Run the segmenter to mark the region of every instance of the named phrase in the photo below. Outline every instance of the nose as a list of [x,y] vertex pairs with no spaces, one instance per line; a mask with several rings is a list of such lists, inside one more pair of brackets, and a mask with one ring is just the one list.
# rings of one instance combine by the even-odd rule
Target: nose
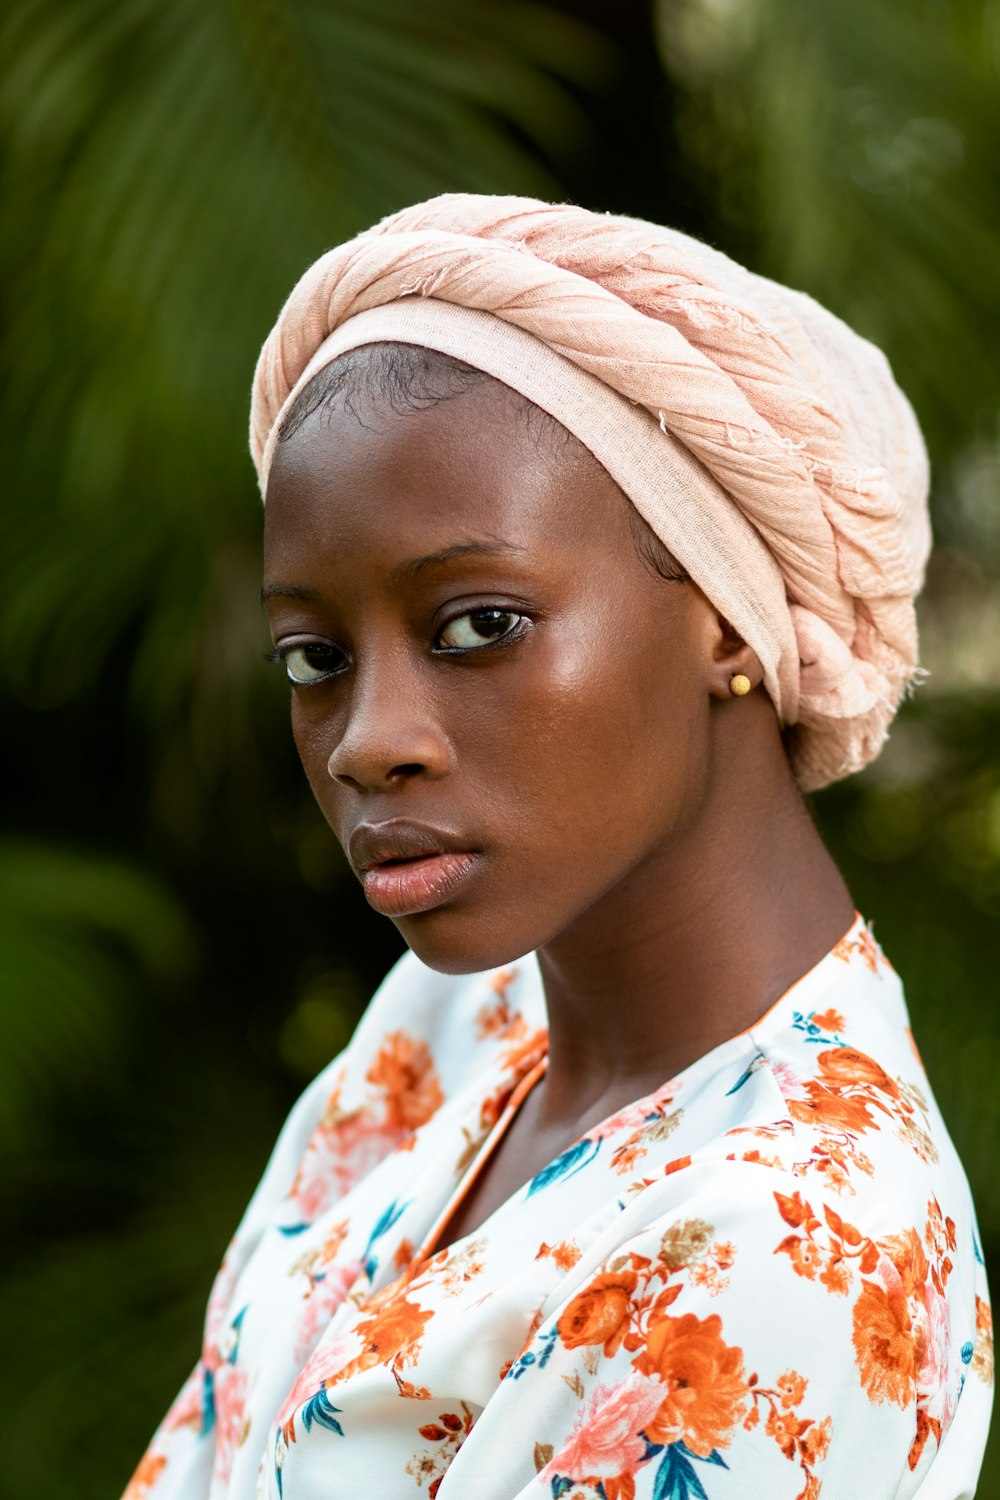
[[342,732],[327,761],[328,774],[340,785],[356,790],[387,790],[420,776],[436,778],[448,773],[452,758],[450,742],[430,710],[426,697],[405,673],[384,667],[380,670],[369,669],[356,675]]

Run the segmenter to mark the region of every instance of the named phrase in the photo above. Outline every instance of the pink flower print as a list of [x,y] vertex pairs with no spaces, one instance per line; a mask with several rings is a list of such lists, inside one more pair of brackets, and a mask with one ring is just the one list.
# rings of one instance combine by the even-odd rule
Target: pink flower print
[[308,1145],[291,1190],[291,1195],[304,1219],[310,1223],[333,1202],[342,1197],[370,1170],[402,1143],[409,1133],[403,1126],[375,1121],[369,1111],[360,1111],[322,1124]]
[[282,1404],[277,1419],[279,1427],[285,1428],[302,1405],[324,1387],[326,1379],[337,1373],[358,1354],[359,1338],[353,1329],[337,1338],[324,1343],[322,1339],[300,1372]]
[[781,1094],[785,1098],[794,1097],[802,1092],[802,1078],[792,1066],[784,1062],[772,1062],[770,1070]]
[[297,1332],[294,1354],[295,1364],[300,1365],[309,1355],[322,1331],[328,1324],[334,1311],[340,1306],[356,1280],[361,1268],[359,1262],[342,1265],[334,1265],[312,1283],[306,1297],[304,1310]]
[[916,1307],[914,1321],[918,1361],[917,1378],[918,1404],[929,1418],[936,1419],[945,1430],[954,1415],[955,1395],[949,1386],[950,1336],[949,1310],[946,1297],[939,1293],[928,1279],[922,1290],[922,1297]]
[[203,1397],[205,1380],[204,1367],[198,1364],[181,1389],[167,1413],[162,1425],[168,1431],[187,1426],[200,1430],[203,1419]]
[[237,1269],[236,1242],[232,1241],[228,1248],[213,1284],[208,1305],[205,1326],[204,1343],[206,1350],[216,1344],[229,1318],[230,1303],[237,1279]]
[[249,1427],[245,1412],[247,1389],[247,1373],[237,1366],[225,1363],[217,1371],[214,1382],[214,1392],[216,1416],[216,1448],[213,1478],[215,1482],[228,1482],[236,1451],[245,1438]]
[[654,1123],[652,1118],[663,1114],[666,1106],[671,1103],[676,1086],[673,1081],[669,1081],[650,1095],[631,1104],[587,1132],[587,1139],[597,1141],[625,1131],[640,1131],[645,1125]]
[[556,1475],[572,1479],[592,1478],[610,1478],[636,1469],[642,1461],[646,1448],[645,1442],[639,1435],[655,1418],[664,1400],[664,1386],[657,1380],[633,1373],[618,1387],[598,1387],[572,1429],[564,1446],[542,1470],[539,1479],[548,1481]]

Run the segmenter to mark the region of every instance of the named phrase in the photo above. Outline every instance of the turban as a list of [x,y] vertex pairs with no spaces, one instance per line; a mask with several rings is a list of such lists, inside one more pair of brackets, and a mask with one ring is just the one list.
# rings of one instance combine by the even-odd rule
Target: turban
[[672,554],[759,658],[797,780],[809,792],[863,767],[879,752],[904,691],[918,676],[915,604],[930,546],[927,457],[915,417],[880,351],[807,296],[749,272],[721,253],[678,231],[631,219],[517,197],[450,193],[401,211],[316,260],[293,289],[260,353],[252,394],[251,449],[263,493],[284,414],[319,370],[350,349],[383,341],[414,344],[451,355],[493,376],[551,414],[595,455]]

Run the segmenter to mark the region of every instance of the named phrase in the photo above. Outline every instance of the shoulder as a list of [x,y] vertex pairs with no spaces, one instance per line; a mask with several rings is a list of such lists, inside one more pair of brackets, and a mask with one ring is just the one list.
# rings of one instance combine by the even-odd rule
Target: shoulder
[[833,1442],[837,1468],[858,1482],[838,1493],[896,1493],[891,1489],[868,1489],[851,1456],[857,1449],[886,1454],[886,1483],[901,1472],[925,1472],[961,1408],[971,1471],[977,1467],[988,1420],[992,1362],[986,1285],[971,1236],[964,1242],[955,1221],[941,1213],[934,1200],[881,1212],[877,1192],[843,1203],[783,1165],[708,1152],[628,1204],[619,1222],[617,1244],[600,1246],[600,1258],[582,1257],[548,1309],[560,1373],[570,1380],[599,1351],[618,1355],[623,1378],[654,1377],[666,1391],[683,1386],[690,1399],[676,1414],[676,1433],[693,1453],[709,1454],[714,1446],[740,1451],[744,1481],[773,1443],[810,1475]]

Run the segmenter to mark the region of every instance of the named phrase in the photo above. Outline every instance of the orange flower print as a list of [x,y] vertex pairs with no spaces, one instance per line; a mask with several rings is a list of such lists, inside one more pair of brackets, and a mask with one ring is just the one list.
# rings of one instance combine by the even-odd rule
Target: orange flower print
[[845,1264],[837,1258],[831,1258],[824,1267],[819,1276],[820,1283],[830,1292],[837,1295],[846,1295],[850,1288],[850,1274]]
[[781,1404],[784,1408],[790,1408],[799,1404],[804,1398],[808,1384],[807,1380],[796,1372],[789,1370],[776,1381],[776,1388],[780,1394]]
[[828,1416],[822,1422],[812,1424],[807,1433],[801,1438],[800,1447],[805,1462],[811,1465],[821,1462],[828,1453],[831,1435],[832,1419]]
[[849,937],[845,936],[839,940],[832,951],[833,956],[845,962],[849,963],[853,949],[853,944]]
[[804,1398],[808,1387],[807,1379],[794,1370],[787,1370],[776,1382],[774,1388],[768,1389],[758,1384],[756,1374],[750,1376],[749,1383],[752,1406],[743,1424],[748,1431],[759,1425],[762,1409],[765,1416],[764,1431],[777,1445],[787,1459],[798,1461],[805,1483],[795,1500],[807,1500],[818,1496],[820,1483],[813,1471],[815,1465],[827,1457],[833,1421],[829,1416],[818,1422],[813,1418],[801,1416],[795,1409]]
[[599,1275],[573,1299],[558,1321],[558,1332],[564,1346],[570,1349],[583,1346],[602,1345],[606,1356],[611,1357],[616,1353],[628,1329],[631,1301],[637,1282],[636,1271],[625,1269],[619,1272],[606,1272]]
[[423,1309],[400,1296],[379,1309],[371,1318],[363,1320],[357,1324],[357,1332],[363,1336],[367,1349],[384,1362],[394,1357],[401,1349],[417,1340],[432,1315],[431,1311]]
[[824,1011],[811,1013],[811,1021],[822,1031],[834,1034],[842,1032],[846,1026],[845,1017],[838,1011],[832,1007]]
[[891,1290],[871,1280],[863,1280],[861,1292],[853,1309],[853,1341],[857,1366],[863,1387],[872,1402],[895,1404],[904,1408],[915,1395],[916,1356],[910,1315],[901,1280],[897,1278]]
[[929,1417],[925,1410],[918,1408],[916,1420],[916,1433],[908,1455],[908,1466],[911,1472],[916,1469],[928,1440],[933,1437],[936,1442],[940,1441],[942,1429],[940,1421]]
[[148,1452],[139,1463],[124,1493],[122,1500],[145,1500],[167,1462],[166,1455]]
[[789,1111],[795,1119],[807,1124],[814,1124],[827,1130],[848,1131],[863,1133],[874,1127],[875,1122],[864,1100],[844,1096],[814,1080],[807,1080],[804,1086],[807,1098],[787,1100]]
[[897,1235],[887,1237],[879,1242],[879,1248],[891,1260],[893,1268],[900,1279],[904,1295],[910,1298],[921,1291],[927,1279],[929,1268],[927,1258],[920,1240],[914,1229],[910,1228]]
[[721,1320],[717,1314],[702,1320],[690,1313],[677,1318],[662,1317],[649,1329],[644,1348],[633,1362],[641,1373],[657,1376],[667,1391],[656,1417],[645,1429],[651,1441],[667,1444],[683,1441],[693,1454],[706,1458],[717,1448],[728,1446],[734,1428],[745,1416],[748,1389],[744,1374],[742,1350],[723,1341]]
[[536,1260],[550,1258],[559,1269],[568,1271],[579,1261],[581,1253],[577,1246],[570,1241],[562,1241],[550,1246],[543,1241],[536,1254]]
[[800,1434],[804,1433],[809,1425],[808,1421],[798,1418],[791,1412],[772,1408],[765,1422],[765,1432],[775,1440],[787,1459],[794,1458]]
[[992,1383],[994,1374],[993,1324],[991,1308],[985,1300],[976,1296],[976,1334],[972,1364],[972,1368],[979,1378],[988,1384]]
[[430,1051],[423,1041],[413,1039],[404,1031],[400,1030],[387,1035],[366,1075],[368,1081],[384,1091],[388,1124],[413,1131],[427,1122],[442,1104],[444,1098]]
[[[884,1100],[900,1101],[900,1088],[873,1059],[853,1048],[835,1047],[820,1053],[818,1059],[820,1077],[805,1080],[801,1087],[805,1097],[791,1095],[787,1101],[790,1114],[803,1123],[814,1124],[827,1131],[863,1133],[878,1127],[870,1108],[889,1114],[891,1109]],[[911,1112],[911,1106],[903,1100],[897,1107],[906,1113]]]
[[523,1074],[546,1053],[548,1042],[548,1032],[544,1027],[529,1032],[521,1016],[509,1030],[511,1041],[502,1056],[502,1064],[509,1072]]
[[492,1036],[502,1035],[510,1025],[515,1014],[506,996],[506,991],[516,974],[516,970],[502,970],[490,979],[490,988],[497,997],[493,1003],[482,1007],[476,1016],[476,1038],[480,1041]]
[[854,1048],[844,1047],[830,1049],[821,1053],[818,1060],[822,1072],[831,1083],[843,1085],[860,1084],[878,1089],[894,1097],[898,1094],[898,1087],[875,1060]]
[[371,1316],[358,1322],[355,1332],[363,1341],[362,1352],[325,1380],[324,1384],[330,1387],[379,1364],[389,1365],[402,1360],[403,1353],[417,1343],[433,1313],[408,1301],[405,1296],[398,1294],[380,1305]]
[[875,940],[870,927],[865,924],[856,936],[848,935],[838,941],[833,951],[834,956],[850,964],[853,954],[857,953],[862,959],[871,972],[877,974],[881,965],[891,968]]
[[792,1237],[777,1249],[787,1248],[794,1271],[805,1279],[814,1280],[823,1267],[824,1259],[821,1249],[810,1240]]
[[885,961],[870,929],[867,925],[862,929],[857,938],[856,947],[872,973],[878,974],[880,960]]

